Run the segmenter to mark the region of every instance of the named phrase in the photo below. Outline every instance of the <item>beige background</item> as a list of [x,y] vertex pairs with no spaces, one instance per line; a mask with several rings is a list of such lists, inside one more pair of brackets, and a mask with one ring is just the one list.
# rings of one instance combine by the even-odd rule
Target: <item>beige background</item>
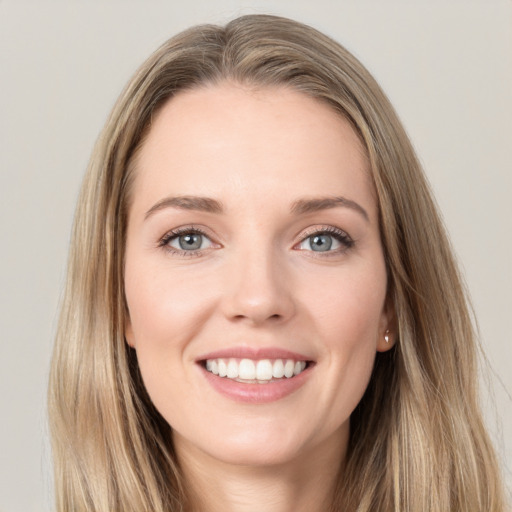
[[512,335],[512,170],[510,153],[512,145],[512,0],[335,0],[239,1],[220,0],[152,1],[48,1],[0,0],[0,482],[0,512],[40,512],[51,509],[51,482],[45,418],[45,391],[50,353],[60,292],[62,287],[71,220],[77,192],[93,143],[118,93],[138,64],[169,36],[190,25],[202,22],[222,23],[244,12],[265,12],[286,15],[316,26],[346,45],[371,69],[394,103],[420,155],[436,193],[470,289],[481,328],[483,343],[493,369],[490,380],[497,407],[486,407],[490,428],[507,468],[508,487],[512,484]]

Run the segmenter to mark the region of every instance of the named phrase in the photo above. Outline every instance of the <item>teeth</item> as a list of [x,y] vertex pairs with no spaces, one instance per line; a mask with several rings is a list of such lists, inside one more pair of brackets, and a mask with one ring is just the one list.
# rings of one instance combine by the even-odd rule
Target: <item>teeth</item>
[[[245,380],[254,380],[256,377],[256,369],[254,361],[247,359],[242,359],[239,365],[238,378]],[[236,365],[236,360],[230,360],[235,362]]]
[[268,360],[261,360],[257,362],[256,369],[256,380],[271,380],[273,376],[273,368],[272,363]]
[[206,366],[207,370],[216,375],[220,374],[219,373],[218,362],[217,360],[209,360],[206,362]]
[[265,359],[255,361],[250,359],[210,359],[206,361],[206,370],[221,377],[226,377],[233,380],[267,382],[274,379],[289,378],[300,374],[306,367],[306,361],[301,361],[277,359],[273,360]]
[[236,365],[236,361],[231,359],[228,363],[227,368],[227,377],[233,379],[239,377],[239,369],[237,363]]
[[295,376],[299,374],[304,370],[306,365],[305,361],[298,361],[295,363],[294,370],[294,374]]
[[227,375],[227,366],[224,360],[223,359],[219,359],[218,362],[218,375],[221,377],[226,377]]
[[284,373],[285,377],[290,378],[293,376],[295,366],[295,362],[292,360],[287,360],[284,366]]
[[277,359],[274,363],[273,365],[273,369],[272,373],[274,378],[280,378],[284,377],[285,372],[284,368],[284,364],[282,360],[281,359]]

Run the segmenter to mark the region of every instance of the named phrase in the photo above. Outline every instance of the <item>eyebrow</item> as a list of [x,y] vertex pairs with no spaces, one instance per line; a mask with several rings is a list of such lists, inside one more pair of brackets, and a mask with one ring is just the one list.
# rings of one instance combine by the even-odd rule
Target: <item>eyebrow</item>
[[293,214],[303,214],[315,212],[338,207],[345,207],[353,210],[362,215],[366,221],[369,221],[369,216],[366,210],[361,205],[354,201],[340,196],[336,196],[334,197],[324,197],[298,200],[293,203],[291,210]]
[[168,197],[163,199],[155,204],[145,213],[145,220],[154,213],[163,209],[171,207],[186,210],[190,210],[201,211],[211,213],[223,213],[223,208],[222,203],[212,198],[195,196],[178,196],[174,197]]
[[[224,209],[221,202],[212,198],[199,196],[174,196],[162,199],[150,208],[145,215],[145,220],[157,211],[168,208],[174,208],[186,210],[191,210],[217,214],[223,213]],[[340,196],[333,197],[323,197],[297,200],[292,204],[291,213],[297,215],[306,214],[339,207],[345,207],[353,210],[362,215],[365,220],[369,221],[369,216],[366,210],[356,202]]]

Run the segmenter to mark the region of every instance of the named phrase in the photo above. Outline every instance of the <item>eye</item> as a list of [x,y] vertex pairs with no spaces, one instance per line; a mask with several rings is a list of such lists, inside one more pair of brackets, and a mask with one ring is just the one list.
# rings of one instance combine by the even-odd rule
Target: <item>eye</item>
[[303,239],[297,247],[299,250],[303,250],[317,252],[341,252],[353,246],[354,243],[352,239],[343,231],[333,227],[329,227],[315,232]]
[[164,247],[171,252],[184,254],[187,253],[190,255],[195,254],[196,252],[211,248],[214,244],[206,234],[197,229],[186,228],[184,229],[176,229],[166,234],[161,240],[159,245]]
[[333,237],[335,236],[325,233],[321,233],[310,236],[301,242],[299,248],[302,250],[309,250],[317,252],[325,252],[337,249],[341,246],[340,242]]
[[204,249],[208,244],[208,239],[203,235],[199,233],[189,233],[174,237],[167,243],[172,247],[178,249],[187,251],[194,250]]

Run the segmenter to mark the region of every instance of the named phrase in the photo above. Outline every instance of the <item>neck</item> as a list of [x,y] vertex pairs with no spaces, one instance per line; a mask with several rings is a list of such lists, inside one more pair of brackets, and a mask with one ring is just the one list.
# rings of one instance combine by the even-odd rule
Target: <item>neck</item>
[[253,512],[258,509],[267,512],[324,512],[331,509],[332,500],[346,450],[346,438],[339,441],[333,451],[332,438],[322,446],[317,446],[308,453],[301,453],[297,459],[278,464],[253,466],[232,464],[214,459],[196,449],[179,449],[186,441],[176,442],[177,454],[184,476],[189,502],[187,512]]

